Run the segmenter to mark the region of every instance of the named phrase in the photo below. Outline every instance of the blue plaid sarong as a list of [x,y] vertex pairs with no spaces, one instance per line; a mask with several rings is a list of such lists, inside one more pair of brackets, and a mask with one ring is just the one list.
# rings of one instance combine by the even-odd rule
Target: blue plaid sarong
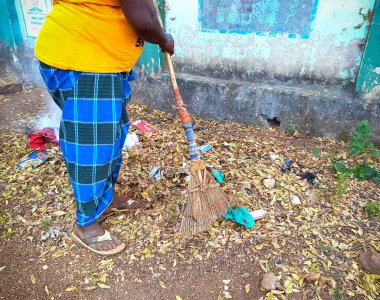
[[40,62],[40,71],[47,88],[53,99],[62,111],[62,116],[59,133],[60,145],[73,189],[77,205],[77,226],[87,226],[94,223],[111,203],[113,199],[113,186],[116,182],[122,161],[121,151],[130,125],[126,108],[131,96],[131,88],[128,82],[136,78],[134,72],[108,73],[89,73],[70,70],[61,70],[47,65]]

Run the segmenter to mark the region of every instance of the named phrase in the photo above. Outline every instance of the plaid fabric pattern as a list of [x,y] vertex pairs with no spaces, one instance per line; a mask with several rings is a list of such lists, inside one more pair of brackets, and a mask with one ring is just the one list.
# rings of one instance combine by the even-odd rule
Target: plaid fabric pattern
[[121,152],[130,125],[127,113],[126,106],[131,96],[131,89],[128,81],[136,79],[133,73],[87,73],[68,70],[60,70],[41,63],[40,71],[49,92],[55,102],[62,109],[62,116],[59,135],[60,145],[74,193],[77,204],[77,226],[88,226],[96,221],[113,200],[113,185],[116,183],[122,160]]

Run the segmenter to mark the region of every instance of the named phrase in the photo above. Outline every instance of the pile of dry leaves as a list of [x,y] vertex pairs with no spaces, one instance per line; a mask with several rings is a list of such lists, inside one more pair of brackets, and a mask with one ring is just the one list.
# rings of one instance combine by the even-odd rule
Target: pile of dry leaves
[[[151,111],[141,106],[131,106],[130,115],[133,120],[145,120],[154,126],[156,131],[152,137],[145,137],[135,126],[130,129],[138,135],[143,150],[138,154],[133,150],[128,153],[119,177],[118,192],[146,203],[145,209],[132,214],[120,215],[109,218],[102,223],[129,244],[128,251],[122,254],[123,260],[129,264],[143,260],[152,260],[153,269],[158,272],[174,267],[180,261],[196,264],[239,244],[241,258],[256,260],[262,268],[262,273],[274,268],[273,257],[278,258],[276,271],[278,285],[275,290],[263,294],[266,299],[284,299],[286,295],[308,291],[317,299],[320,290],[330,294],[331,299],[343,299],[343,295],[348,296],[360,295],[368,299],[380,298],[380,283],[375,276],[363,272],[359,267],[357,258],[360,252],[368,250],[380,250],[379,237],[380,228],[378,219],[367,214],[363,209],[366,202],[380,200],[380,188],[373,183],[346,178],[347,190],[342,192],[341,185],[334,175],[331,160],[350,159],[344,143],[328,138],[316,138],[302,136],[296,132],[289,135],[275,128],[260,129],[235,123],[196,119],[196,131],[200,143],[212,145],[212,149],[202,155],[209,170],[220,170],[225,176],[222,187],[235,207],[245,207],[250,211],[261,208],[268,212],[266,217],[258,221],[252,229],[246,229],[226,220],[217,220],[208,231],[186,241],[179,235],[180,211],[187,185],[187,147],[179,121],[171,115],[160,111]],[[2,240],[16,234],[36,243],[39,260],[71,255],[77,251],[77,247],[66,235],[72,230],[75,207],[72,192],[59,148],[52,146],[48,149],[49,160],[36,170],[21,170],[16,166],[20,159],[31,151],[27,146],[28,141],[25,135],[3,133],[1,137],[0,164],[1,209],[0,221]],[[113,258],[102,260],[98,265],[98,272],[88,274],[77,286],[62,287],[62,293],[82,289],[110,288],[108,280],[112,269],[118,280],[124,280],[124,274],[114,269]],[[161,166],[161,179],[157,181],[148,178],[154,166]],[[308,172],[315,174],[317,179],[309,182],[301,177]],[[219,299],[230,298],[233,293],[226,290],[219,295]],[[292,160],[291,168],[285,168],[285,159]],[[290,200],[296,196],[302,204],[296,205]],[[167,283],[160,281],[161,288],[166,288]],[[247,294],[251,287],[248,283],[245,287]],[[374,159],[373,163],[379,165],[380,159]],[[171,261],[170,266],[161,262]]]

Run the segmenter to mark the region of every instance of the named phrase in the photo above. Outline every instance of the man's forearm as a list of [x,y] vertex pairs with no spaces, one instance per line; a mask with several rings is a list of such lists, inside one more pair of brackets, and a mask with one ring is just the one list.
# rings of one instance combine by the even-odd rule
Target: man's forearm
[[119,0],[125,16],[128,21],[142,39],[147,42],[160,45],[166,43],[167,37],[165,31],[161,27],[156,14],[155,9],[153,5],[150,0]]

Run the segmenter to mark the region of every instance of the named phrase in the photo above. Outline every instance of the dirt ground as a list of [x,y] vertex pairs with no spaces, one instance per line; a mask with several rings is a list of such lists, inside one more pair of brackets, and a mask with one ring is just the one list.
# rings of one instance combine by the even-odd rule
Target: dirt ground
[[[49,161],[35,170],[20,170],[16,164],[22,157],[31,152],[25,132],[25,127],[32,127],[35,119],[46,113],[45,97],[39,89],[30,89],[23,92],[0,97],[0,299],[177,299],[337,299],[378,299],[380,292],[379,280],[360,269],[357,257],[361,251],[380,250],[380,229],[379,220],[363,211],[364,204],[370,201],[380,201],[380,188],[370,181],[360,182],[348,177],[346,191],[342,192],[334,176],[331,160],[345,159],[349,163],[355,163],[348,155],[344,143],[328,138],[307,137],[295,132],[286,134],[275,128],[261,129],[229,122],[219,122],[196,118],[196,134],[214,148],[203,155],[207,168],[221,170],[225,176],[222,188],[233,201],[233,206],[243,206],[250,210],[262,208],[269,213],[250,230],[226,220],[217,220],[208,231],[188,240],[183,239],[177,231],[180,223],[180,206],[186,186],[186,170],[182,170],[181,165],[187,162],[185,141],[178,121],[169,114],[132,104],[130,111],[131,120],[145,119],[158,130],[152,138],[148,138],[132,127],[142,143],[143,153],[130,152],[124,163],[119,179],[118,192],[142,201],[147,205],[138,212],[108,218],[102,224],[127,242],[128,249],[118,256],[107,258],[97,256],[78,246],[66,236],[73,229],[75,207],[72,192],[58,147],[49,146]],[[263,273],[270,270],[276,274],[279,288],[267,293],[259,288]],[[161,165],[162,179],[155,183],[147,177],[154,165]],[[41,237],[54,226],[58,226],[63,235],[42,241]],[[317,174],[317,182],[313,185],[300,178],[306,170]],[[281,171],[284,159],[293,159],[293,168],[285,172]],[[262,183],[265,178],[276,179],[275,187],[269,188]],[[302,204],[294,207],[290,200],[290,195],[298,195]],[[318,274],[318,280],[305,280],[306,274]],[[375,159],[373,163],[379,166],[380,161]]]

